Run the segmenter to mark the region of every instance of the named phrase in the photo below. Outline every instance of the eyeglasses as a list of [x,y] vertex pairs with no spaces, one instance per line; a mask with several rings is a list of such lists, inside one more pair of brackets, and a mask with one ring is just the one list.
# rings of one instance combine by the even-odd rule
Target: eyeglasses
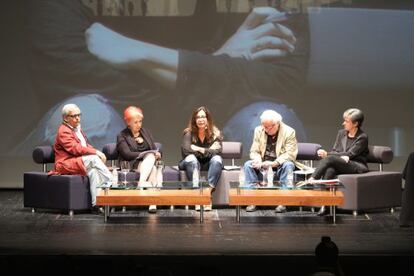
[[208,117],[204,115],[199,115],[201,116],[196,116],[196,119],[204,119]]
[[69,117],[73,119],[74,118],[79,117],[80,118],[82,114],[80,112],[79,114],[67,115]]
[[263,127],[266,131],[267,130],[273,129],[276,125],[277,124],[265,125],[263,123]]

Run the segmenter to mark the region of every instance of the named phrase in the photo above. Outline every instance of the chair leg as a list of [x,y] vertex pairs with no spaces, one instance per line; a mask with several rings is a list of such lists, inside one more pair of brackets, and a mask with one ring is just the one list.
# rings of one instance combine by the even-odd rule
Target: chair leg
[[390,213],[393,214],[395,210],[394,207],[391,207],[390,209]]
[[74,211],[73,210],[69,210],[69,216],[72,217],[73,217],[74,213]]
[[126,206],[123,206],[122,208],[122,212],[126,212]]
[[353,216],[355,217],[358,216],[358,213],[355,209],[353,212]]

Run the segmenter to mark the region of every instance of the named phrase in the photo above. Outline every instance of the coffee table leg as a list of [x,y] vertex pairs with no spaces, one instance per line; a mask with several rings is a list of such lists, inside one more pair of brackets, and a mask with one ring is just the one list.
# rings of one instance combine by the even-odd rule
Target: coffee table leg
[[106,205],[104,207],[104,221],[106,224],[108,217],[109,211],[109,207],[110,206]]
[[203,223],[204,207],[203,205],[200,205],[200,223]]
[[240,214],[241,206],[237,205],[239,206],[236,206],[236,221],[239,222],[240,222]]

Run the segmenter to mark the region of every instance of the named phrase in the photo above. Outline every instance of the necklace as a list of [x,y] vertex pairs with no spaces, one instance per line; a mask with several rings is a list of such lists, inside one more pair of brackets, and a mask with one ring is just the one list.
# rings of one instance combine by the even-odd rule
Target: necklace
[[145,141],[144,140],[141,136],[140,132],[138,132],[138,135],[133,135],[134,140],[139,144],[141,144]]

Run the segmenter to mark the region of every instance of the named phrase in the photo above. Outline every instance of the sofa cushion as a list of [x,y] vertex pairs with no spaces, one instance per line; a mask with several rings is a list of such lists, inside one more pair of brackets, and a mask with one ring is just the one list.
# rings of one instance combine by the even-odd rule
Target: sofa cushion
[[32,157],[35,163],[42,164],[50,163],[54,163],[55,159],[54,151],[52,146],[48,145],[46,146],[39,146],[34,149],[32,155]]
[[381,163],[386,164],[390,163],[393,159],[393,152],[391,148],[390,147],[373,145],[369,147],[369,153],[367,158],[367,162],[370,163]]
[[241,159],[242,157],[242,143],[240,142],[223,141],[222,144],[222,151],[221,155],[223,159]]
[[116,145],[116,143],[107,143],[109,144],[105,144],[102,150],[102,151],[105,155],[108,161],[109,160],[117,160],[118,158],[118,153]]
[[321,158],[317,155],[317,151],[321,148],[321,145],[320,144],[310,143],[298,143],[298,149],[297,160],[318,160]]

